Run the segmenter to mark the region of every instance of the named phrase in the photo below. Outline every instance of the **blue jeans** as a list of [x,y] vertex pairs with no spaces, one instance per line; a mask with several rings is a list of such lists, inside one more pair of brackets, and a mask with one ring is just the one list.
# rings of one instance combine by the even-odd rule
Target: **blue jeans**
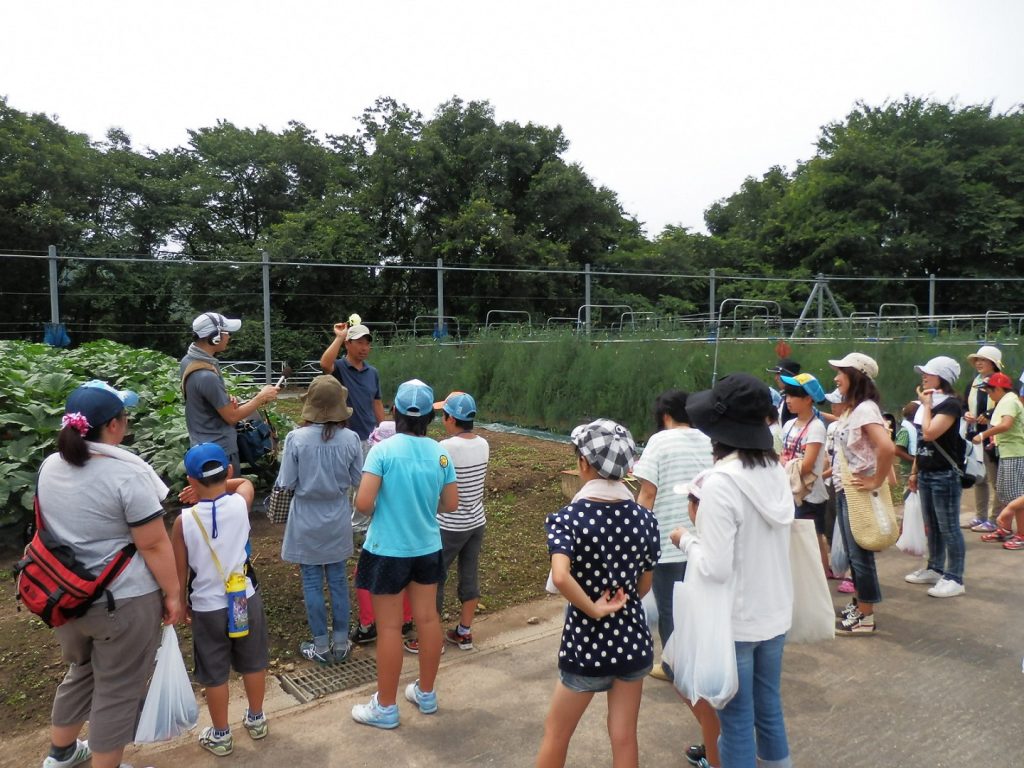
[[790,768],[792,764],[786,735],[780,688],[785,634],[767,640],[755,642],[735,642],[739,689],[733,699],[718,713],[721,730],[719,740],[721,764],[730,768]]
[[323,585],[325,575],[331,598],[333,634],[334,647],[339,651],[348,647],[348,629],[350,605],[345,561],[321,565],[300,564],[304,601],[307,614],[307,621],[318,649],[323,650],[327,643],[328,634],[327,623],[327,613]]
[[919,494],[928,541],[928,568],[962,585],[965,560],[965,544],[962,531],[959,524],[962,489],[959,476],[953,469],[934,471],[919,471],[918,478]]
[[845,492],[840,492],[837,496],[837,515],[841,522],[840,529],[843,541],[849,560],[858,602],[873,604],[881,602],[882,598],[875,562],[875,553],[860,547],[856,542],[851,529]]
[[[687,562],[657,563],[653,569],[652,590],[658,614],[658,634],[663,648],[674,629],[673,612],[673,596],[675,583],[684,581]],[[672,673],[666,662],[662,662],[663,671],[672,679]]]

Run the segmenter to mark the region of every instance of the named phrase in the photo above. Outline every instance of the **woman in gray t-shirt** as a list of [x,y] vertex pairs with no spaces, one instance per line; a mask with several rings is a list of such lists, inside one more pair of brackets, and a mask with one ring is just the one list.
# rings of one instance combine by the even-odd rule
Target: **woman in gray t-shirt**
[[[161,623],[175,624],[181,617],[179,585],[161,503],[168,489],[152,469],[134,454],[118,447],[127,429],[127,407],[138,402],[137,394],[126,391],[120,392],[97,380],[74,389],[67,401],[56,453],[45,460],[39,473],[38,496],[43,526],[62,544],[69,546],[82,566],[97,573],[129,543],[138,550],[127,567],[109,586],[109,599],[101,596],[84,615],[55,628],[68,671],[56,691],[52,711],[51,747],[43,768],[69,768],[91,758],[94,768],[115,768],[121,764],[124,746],[133,741],[136,721],[154,664]],[[89,742],[77,739],[85,722],[89,721]]]

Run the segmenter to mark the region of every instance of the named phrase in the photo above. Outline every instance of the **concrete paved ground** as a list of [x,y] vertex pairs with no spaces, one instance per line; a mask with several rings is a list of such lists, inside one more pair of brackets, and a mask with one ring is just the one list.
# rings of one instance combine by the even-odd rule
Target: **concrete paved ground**
[[[1024,619],[1019,592],[1024,581],[1024,552],[1008,552],[968,532],[966,596],[943,600],[927,597],[925,588],[904,583],[902,575],[918,567],[918,561],[893,549],[878,557],[884,600],[876,612],[879,629],[876,637],[845,637],[813,646],[787,646],[783,684],[787,726],[795,765],[802,767],[860,767],[937,768],[966,765],[1007,768],[1024,765],[1024,742],[1019,738],[1017,722],[1024,710]],[[353,723],[349,714],[352,705],[366,700],[373,688],[346,691],[307,705],[297,705],[273,683],[266,707],[271,719],[270,737],[255,743],[238,727],[234,755],[219,759],[199,749],[192,736],[167,745],[129,749],[125,759],[140,767],[179,768],[238,765],[266,768],[310,766],[530,766],[534,759],[550,694],[557,678],[556,660],[562,602],[554,597],[481,619],[475,626],[476,651],[448,648],[438,680],[440,712],[426,717],[402,701],[402,726],[388,733]],[[682,749],[699,739],[699,729],[669,683],[647,680],[640,720],[641,762],[646,765],[682,766]],[[569,765],[610,765],[603,697],[595,697],[570,748]],[[45,731],[6,744],[2,765],[38,765],[48,741]],[[408,656],[403,684],[415,677],[415,657]],[[236,722],[245,706],[238,691],[231,710]],[[837,607],[845,602],[845,596],[835,595]]]

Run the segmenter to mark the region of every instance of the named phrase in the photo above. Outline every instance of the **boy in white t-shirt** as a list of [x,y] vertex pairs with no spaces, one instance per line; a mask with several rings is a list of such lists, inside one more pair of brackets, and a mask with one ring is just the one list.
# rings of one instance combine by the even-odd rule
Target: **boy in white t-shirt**
[[781,376],[788,409],[796,417],[786,422],[782,428],[783,453],[781,457],[783,466],[789,468],[792,462],[799,462],[801,478],[813,477],[813,481],[806,487],[801,499],[795,495],[796,519],[813,519],[818,540],[823,569],[827,575],[829,568],[829,552],[826,536],[825,518],[828,496],[824,483],[826,429],[823,420],[815,413],[815,404],[826,399],[823,389],[815,377],[807,373],[801,373],[796,376]]
[[[252,739],[263,739],[269,731],[263,710],[266,670],[269,664],[269,644],[263,608],[248,559],[247,546],[250,531],[248,499],[252,499],[252,485],[247,480],[231,480],[232,469],[226,453],[216,443],[201,443],[187,451],[184,462],[192,494],[197,501],[175,520],[171,537],[182,590],[182,602],[187,606],[185,619],[192,627],[195,680],[206,687],[206,698],[213,725],[204,729],[199,736],[200,746],[217,756],[230,755],[233,749],[233,739],[228,721],[229,675],[232,667],[242,675],[248,706],[243,723]],[[229,637],[228,597],[225,586],[225,577],[236,571],[244,573],[248,627],[248,634],[243,637]]]
[[444,576],[438,588],[437,604],[439,614],[443,606],[444,581],[451,564],[457,560],[458,596],[461,603],[461,612],[458,626],[445,632],[445,640],[465,651],[473,648],[471,625],[480,596],[479,575],[479,561],[486,521],[483,504],[486,475],[489,458],[489,445],[486,440],[473,432],[477,409],[474,397],[464,392],[453,392],[444,400],[433,405],[442,411],[443,425],[448,437],[440,442],[451,456],[457,475],[459,503],[455,512],[438,514],[438,522],[441,530]]

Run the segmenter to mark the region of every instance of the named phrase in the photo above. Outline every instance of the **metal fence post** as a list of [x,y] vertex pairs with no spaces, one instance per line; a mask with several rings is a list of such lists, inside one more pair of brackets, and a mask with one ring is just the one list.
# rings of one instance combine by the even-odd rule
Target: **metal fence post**
[[584,282],[585,294],[584,298],[585,312],[585,332],[588,336],[591,331],[591,263],[586,263],[584,267]]
[[827,288],[827,282],[823,273],[817,273],[816,285],[818,286],[818,306],[817,329],[817,334],[818,338],[824,337],[824,314],[825,292]]
[[58,283],[58,270],[57,251],[55,245],[48,245],[49,280],[51,321],[56,326],[60,321],[59,306]]
[[269,254],[265,249],[262,254],[263,311],[264,331],[265,373],[265,380],[267,384],[272,383],[272,368],[270,297],[270,269]]
[[714,268],[709,270],[709,329],[713,329],[716,318],[715,314],[716,298],[716,272]]
[[934,273],[929,275],[929,295],[928,322],[929,332],[935,335],[937,332],[935,321],[935,299],[936,277]]
[[439,257],[436,262],[437,276],[437,325],[436,327],[438,340],[442,339],[444,334],[443,330],[444,312],[444,290],[443,267],[443,260]]

